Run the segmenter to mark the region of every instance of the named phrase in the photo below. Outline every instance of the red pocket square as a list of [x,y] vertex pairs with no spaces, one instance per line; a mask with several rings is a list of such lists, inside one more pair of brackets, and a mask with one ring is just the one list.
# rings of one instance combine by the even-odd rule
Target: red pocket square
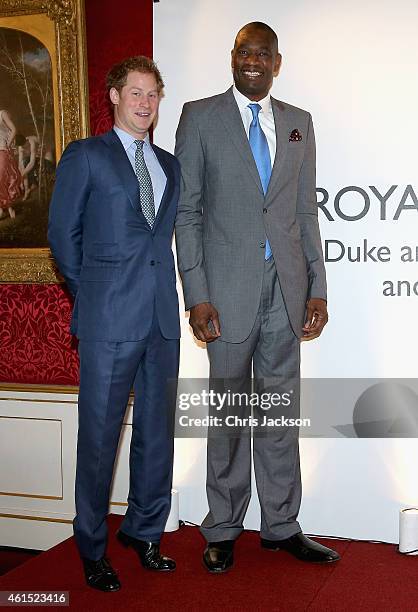
[[289,138],[289,142],[298,142],[302,141],[302,135],[299,131],[298,129],[294,129],[290,134]]

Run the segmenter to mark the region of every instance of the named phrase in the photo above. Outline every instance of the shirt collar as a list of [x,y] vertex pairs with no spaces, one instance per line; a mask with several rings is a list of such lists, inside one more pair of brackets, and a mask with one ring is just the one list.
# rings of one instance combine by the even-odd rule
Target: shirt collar
[[[113,129],[120,139],[125,150],[128,150],[137,139],[130,134],[124,130],[114,125]],[[149,146],[149,135],[148,132],[144,139],[145,146]]]
[[[250,104],[256,103],[254,101],[249,99],[245,96],[237,89],[235,85],[233,85],[233,94],[237,103],[239,109],[242,114],[243,110]],[[261,100],[256,102],[261,106],[261,111],[266,114],[271,113],[272,111],[270,93],[266,97]]]

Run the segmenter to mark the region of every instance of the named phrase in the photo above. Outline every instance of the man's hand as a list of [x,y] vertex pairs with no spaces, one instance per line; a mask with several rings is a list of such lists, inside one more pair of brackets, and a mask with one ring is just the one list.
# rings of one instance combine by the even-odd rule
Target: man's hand
[[306,309],[307,311],[305,324],[302,329],[303,333],[300,341],[308,341],[317,338],[321,333],[328,320],[327,305],[326,301],[320,298],[312,298],[308,300]]
[[193,330],[195,337],[200,341],[209,343],[217,339],[221,335],[220,330],[220,326],[218,312],[209,302],[194,305],[190,310],[190,318],[189,322]]

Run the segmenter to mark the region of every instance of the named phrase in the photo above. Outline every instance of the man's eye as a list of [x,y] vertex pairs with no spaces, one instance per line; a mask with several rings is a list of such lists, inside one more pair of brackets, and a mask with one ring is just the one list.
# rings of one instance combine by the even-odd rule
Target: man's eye
[[247,51],[245,50],[240,50],[237,52],[241,55],[247,55]]

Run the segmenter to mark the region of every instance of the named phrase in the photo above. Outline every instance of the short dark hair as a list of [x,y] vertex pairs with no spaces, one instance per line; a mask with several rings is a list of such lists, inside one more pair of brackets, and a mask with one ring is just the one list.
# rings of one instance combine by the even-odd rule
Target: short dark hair
[[135,71],[146,74],[148,73],[154,75],[157,83],[158,92],[161,92],[164,87],[164,83],[160,72],[156,64],[152,59],[142,55],[138,55],[126,59],[119,63],[114,65],[109,71],[106,77],[106,84],[108,92],[111,88],[115,88],[119,93],[125,84],[126,85],[128,73]]
[[275,31],[268,25],[262,22],[250,22],[242,27],[238,32],[236,36],[234,46],[236,45],[236,42],[241,32],[247,29],[257,29],[262,30],[268,33],[271,37],[276,46],[278,52],[278,37]]

